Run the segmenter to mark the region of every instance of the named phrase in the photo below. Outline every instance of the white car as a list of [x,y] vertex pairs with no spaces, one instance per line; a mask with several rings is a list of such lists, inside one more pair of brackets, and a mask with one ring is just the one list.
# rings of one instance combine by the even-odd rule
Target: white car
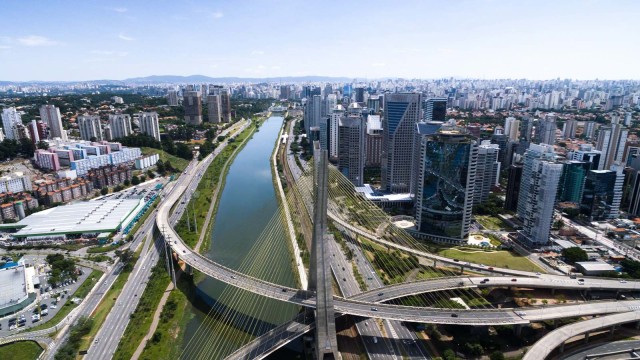
[[623,283],[627,283],[627,281],[625,280],[621,280],[618,282]]

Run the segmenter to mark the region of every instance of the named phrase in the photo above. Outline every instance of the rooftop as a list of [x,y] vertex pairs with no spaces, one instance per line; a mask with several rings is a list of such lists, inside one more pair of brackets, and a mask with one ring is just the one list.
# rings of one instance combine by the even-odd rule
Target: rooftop
[[361,193],[368,199],[374,201],[414,201],[410,193],[398,194],[391,194],[383,193],[372,188],[370,184],[365,184],[361,187],[355,187],[356,192]]
[[83,202],[57,207],[39,212],[31,215],[14,224],[5,224],[20,229],[14,236],[21,237],[37,236],[72,233],[90,233],[113,232],[134,214],[136,209],[141,209],[144,204],[143,199],[120,199],[116,200],[106,200]]
[[0,270],[0,308],[2,308],[16,304],[24,299],[28,295],[26,290],[25,279],[25,274],[24,265]]

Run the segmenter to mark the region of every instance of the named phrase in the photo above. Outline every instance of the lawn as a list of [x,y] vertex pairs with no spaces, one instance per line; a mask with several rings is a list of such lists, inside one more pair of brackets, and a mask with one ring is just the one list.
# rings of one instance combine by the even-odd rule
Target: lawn
[[484,215],[475,215],[475,220],[486,229],[489,230],[499,231],[502,230],[511,231],[513,229],[500,219],[496,217]]
[[525,257],[514,254],[508,251],[495,251],[471,250],[471,249],[463,251],[455,248],[449,248],[447,249],[441,249],[438,253],[439,255],[464,261],[483,264],[490,266],[502,267],[517,270],[542,272],[544,271]]
[[158,154],[160,159],[165,163],[168,161],[171,163],[172,167],[176,169],[181,172],[185,169],[189,162],[190,161],[171,155],[160,149],[151,148],[147,147],[142,147],[141,150],[143,155]]
[[[28,330],[31,331],[45,329],[49,328],[53,326],[59,322],[73,309],[79,305],[72,304],[68,299],[67,301],[52,318],[48,319],[48,321],[41,324]],[[76,291],[74,294],[68,296],[68,298],[78,297],[84,299],[95,284],[100,278],[103,274],[103,272],[97,270],[93,270],[92,272],[83,283]]]
[[25,360],[36,360],[43,350],[36,342],[28,341],[22,341],[20,342],[16,342],[5,345],[0,346],[0,359]]

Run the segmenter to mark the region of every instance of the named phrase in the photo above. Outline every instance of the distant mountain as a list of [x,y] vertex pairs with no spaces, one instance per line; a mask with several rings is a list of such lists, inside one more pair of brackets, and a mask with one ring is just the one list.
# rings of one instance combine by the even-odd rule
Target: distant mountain
[[181,76],[173,75],[155,75],[151,76],[123,79],[122,83],[135,84],[182,83],[234,83],[249,82],[253,83],[268,82],[280,82],[284,83],[301,82],[344,82],[351,81],[352,78],[340,77],[314,76],[282,77],[256,78],[226,77],[221,77],[217,78],[200,75]]

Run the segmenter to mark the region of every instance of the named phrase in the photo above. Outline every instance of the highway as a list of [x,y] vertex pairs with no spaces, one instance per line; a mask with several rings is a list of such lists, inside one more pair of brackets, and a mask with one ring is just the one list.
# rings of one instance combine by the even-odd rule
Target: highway
[[[152,269],[163,255],[161,250],[164,245],[163,239],[159,236],[157,243],[149,249],[149,247],[155,241],[148,241],[146,246],[141,253],[141,257],[135,265],[133,270],[118,299],[95,338],[94,342],[89,349],[86,359],[110,359],[115,351],[129,323],[130,316],[135,310],[144,291]],[[188,197],[178,203],[169,221],[172,226],[180,219],[205,170],[213,160],[228,144],[227,138],[213,152],[200,162],[195,157],[184,170],[184,173],[191,173],[192,177],[180,176],[172,187],[166,190],[160,204],[165,203],[168,196],[178,189]],[[155,217],[150,216],[141,231],[140,238],[146,237],[156,225]],[[251,121],[248,121],[238,129],[236,125],[220,133],[225,136],[231,131],[240,132],[250,125]]]
[[600,329],[603,329],[618,325],[636,321],[640,321],[640,312],[634,311],[615,314],[582,321],[561,327],[549,333],[533,345],[527,352],[522,360],[535,360],[547,358],[555,349],[566,341],[575,336]]

